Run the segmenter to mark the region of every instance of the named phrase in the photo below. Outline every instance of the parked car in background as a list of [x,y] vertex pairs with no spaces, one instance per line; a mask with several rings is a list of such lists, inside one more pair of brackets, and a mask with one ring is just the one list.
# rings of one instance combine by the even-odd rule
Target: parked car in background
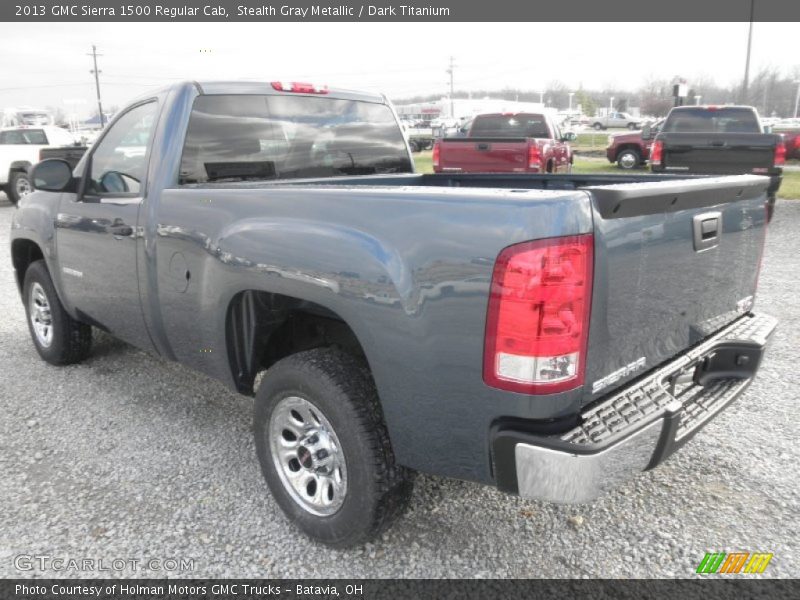
[[23,127],[38,127],[54,125],[54,118],[51,112],[45,109],[41,109],[30,107],[4,108],[0,113],[0,127],[4,128]]
[[[674,107],[667,116],[653,142],[650,152],[650,164],[653,172],[712,174],[755,174],[770,177],[770,184],[767,191],[769,200],[768,211],[771,219],[777,192],[782,181],[782,170],[786,157],[786,148],[780,135],[773,133],[764,133],[757,111],[753,106],[726,106],[706,105]],[[644,139],[652,137],[652,129],[646,126],[642,133]]]
[[786,150],[786,157],[792,159],[800,159],[800,123],[794,126],[786,125],[777,125],[773,128],[773,132],[781,136],[784,142]]
[[433,168],[436,173],[558,173],[571,171],[573,156],[568,142],[577,138],[573,132],[563,133],[550,114],[534,113],[496,113],[475,116],[464,137],[444,138],[436,141],[433,150]]
[[[642,131],[637,132],[613,134],[609,136],[606,154],[609,162],[616,163],[622,169],[628,170],[636,168],[645,164],[649,158],[650,152],[650,148],[653,142],[652,136],[645,140],[642,136]],[[657,133],[660,127],[663,123],[663,119],[651,125],[650,131],[653,136]]]
[[423,121],[409,121],[399,120],[410,149],[414,152],[431,149],[434,141],[434,131],[429,122]]
[[16,203],[23,196],[31,192],[32,188],[29,175],[31,167],[42,159],[41,152],[45,149],[74,146],[75,142],[74,138],[67,130],[54,126],[45,126],[41,127],[20,127],[0,130],[0,190],[4,191],[11,202]]
[[612,128],[618,128],[639,129],[642,123],[642,118],[635,118],[624,112],[613,112],[607,115],[591,117],[592,127],[597,130]]

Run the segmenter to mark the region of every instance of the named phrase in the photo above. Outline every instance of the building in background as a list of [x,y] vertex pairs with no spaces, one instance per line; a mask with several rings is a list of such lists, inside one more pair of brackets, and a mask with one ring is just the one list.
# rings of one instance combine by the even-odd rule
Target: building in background
[[446,98],[434,101],[396,105],[395,107],[399,117],[404,120],[415,122],[448,121],[462,121],[467,120],[479,114],[510,112],[541,111],[545,110],[555,112],[553,108],[545,107],[542,103],[534,102],[524,102],[487,98],[480,99],[455,99],[451,101]]

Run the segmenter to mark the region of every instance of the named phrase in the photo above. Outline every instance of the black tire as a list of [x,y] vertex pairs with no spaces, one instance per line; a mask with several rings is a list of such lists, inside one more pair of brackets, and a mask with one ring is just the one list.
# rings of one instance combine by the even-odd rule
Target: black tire
[[604,129],[603,125],[599,122],[597,122],[593,124],[593,128],[598,131]]
[[630,123],[626,126],[630,130],[635,130],[639,129],[638,125],[635,123]]
[[[291,522],[295,524],[309,537],[332,547],[343,548],[362,544],[381,534],[406,509],[413,487],[413,472],[396,464],[371,375],[364,364],[342,351],[330,348],[320,348],[292,355],[279,361],[266,372],[256,395],[254,421],[255,444],[263,475],[276,501]],[[331,426],[346,464],[347,487],[340,507],[332,514],[325,516],[312,513],[293,497],[291,489],[273,460],[270,435],[273,411],[279,423],[280,409],[276,410],[283,401],[300,398],[310,403]],[[305,460],[301,453],[305,445],[301,444],[297,454],[301,462]],[[308,467],[309,477],[313,477],[313,471]]]
[[[25,273],[23,288],[23,300],[25,307],[28,325],[32,340],[37,351],[44,360],[53,365],[66,365],[81,362],[89,356],[91,350],[92,334],[91,326],[74,320],[65,310],[59,299],[44,260],[37,260],[30,264]],[[37,285],[46,298],[49,309],[51,336],[49,344],[44,343],[37,334],[32,316],[31,297],[32,288]]]
[[420,151],[420,150],[419,146],[417,142],[413,140],[409,141],[409,146],[412,153],[416,153]]
[[21,198],[27,193],[22,190],[27,189],[31,191],[33,190],[30,178],[27,173],[20,171],[12,171],[9,176],[9,180],[8,185],[5,191],[9,199],[13,204],[17,204]]
[[619,168],[626,170],[631,170],[639,167],[642,163],[641,156],[637,150],[632,148],[625,148],[619,152],[616,161]]

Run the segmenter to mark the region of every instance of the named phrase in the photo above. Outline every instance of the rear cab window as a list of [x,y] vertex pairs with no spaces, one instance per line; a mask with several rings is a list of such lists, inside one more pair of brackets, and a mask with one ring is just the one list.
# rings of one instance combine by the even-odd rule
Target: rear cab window
[[48,145],[48,141],[44,131],[41,129],[17,129],[13,130],[0,131],[0,145]]
[[684,109],[673,110],[665,121],[662,131],[670,133],[692,132],[705,133],[761,133],[762,130],[756,113],[752,109],[737,107],[725,107],[713,108],[700,107]]
[[205,95],[196,98],[190,118],[181,162],[179,184],[188,184],[244,180],[278,180],[414,172],[402,132],[390,107],[384,104],[326,97],[285,95],[241,95]]
[[542,138],[551,138],[545,115],[535,114],[514,114],[512,115],[491,115],[476,117],[470,131],[471,137]]

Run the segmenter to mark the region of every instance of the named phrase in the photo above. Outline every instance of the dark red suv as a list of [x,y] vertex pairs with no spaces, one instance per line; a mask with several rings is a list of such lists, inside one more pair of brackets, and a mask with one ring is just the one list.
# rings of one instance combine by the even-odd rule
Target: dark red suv
[[649,158],[650,150],[655,135],[662,124],[664,120],[660,120],[651,126],[651,135],[649,139],[643,140],[641,131],[629,133],[610,134],[606,151],[607,159],[612,163],[617,163],[620,168],[628,170],[644,165]]

